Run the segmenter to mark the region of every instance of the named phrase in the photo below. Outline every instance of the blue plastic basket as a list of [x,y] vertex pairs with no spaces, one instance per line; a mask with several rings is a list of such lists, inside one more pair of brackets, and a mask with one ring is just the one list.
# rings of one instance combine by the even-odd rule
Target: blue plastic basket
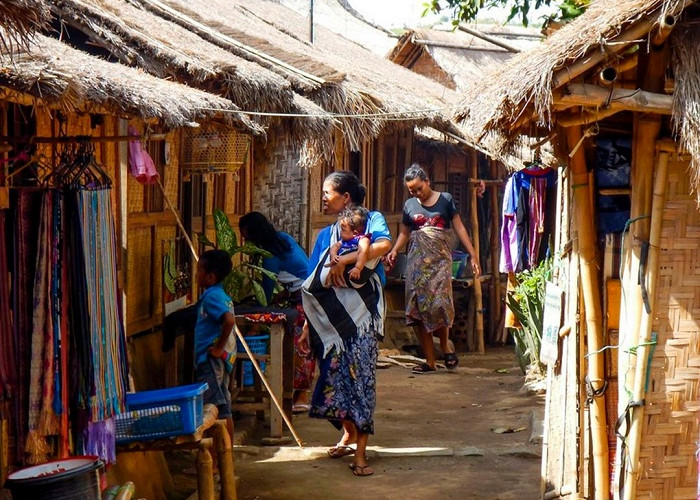
[[[246,336],[245,339],[250,349],[253,354],[267,354],[267,349],[269,338],[269,334],[264,335],[254,336]],[[251,361],[247,360],[243,362],[243,386],[248,387],[254,385],[254,380],[253,373],[254,369]],[[245,353],[245,349],[237,338],[237,351],[240,353]],[[260,368],[264,373],[266,366],[266,362],[260,361]]]
[[207,382],[158,390],[145,391],[126,394],[126,401],[127,411],[116,416],[115,421],[117,443],[125,443],[135,441],[168,437],[194,433],[198,427],[202,425],[203,417],[203,395],[207,388]]

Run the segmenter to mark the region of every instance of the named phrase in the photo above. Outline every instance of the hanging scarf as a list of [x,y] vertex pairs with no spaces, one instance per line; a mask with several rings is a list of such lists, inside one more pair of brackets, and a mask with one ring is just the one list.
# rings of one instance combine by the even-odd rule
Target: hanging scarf
[[[378,275],[374,271],[364,284],[352,284],[348,287],[336,287],[326,284],[330,267],[325,267],[330,261],[329,249],[326,249],[313,272],[302,285],[302,296],[303,306],[309,325],[313,344],[322,346],[321,356],[325,357],[334,347],[341,353],[345,348],[345,343],[356,336],[359,331],[373,330],[379,338],[383,338],[383,327],[385,312],[383,289]],[[330,248],[339,240],[336,223],[331,229]]]
[[120,309],[117,286],[116,243],[115,228],[109,189],[94,190],[80,189],[75,192],[80,232],[86,290],[87,312],[90,342],[93,347],[90,352],[94,379],[92,384],[89,404],[90,424],[87,429],[86,450],[97,451],[102,458],[110,462],[115,462],[114,446],[115,432],[110,420],[114,415],[123,411],[128,369],[126,363],[126,344],[123,326],[119,313]]
[[39,429],[42,410],[43,392],[46,388],[43,382],[45,369],[44,363],[45,339],[46,332],[50,332],[49,295],[49,279],[50,231],[51,201],[50,192],[46,191],[42,196],[37,252],[33,307],[31,359],[29,393],[28,432],[25,448],[27,455],[27,463],[32,464],[44,463],[48,458],[49,446]]
[[32,320],[33,312],[33,281],[31,277],[35,275],[37,245],[38,241],[38,227],[37,222],[40,218],[42,193],[38,189],[24,188],[11,191],[13,214],[11,218],[14,222],[12,247],[14,251],[12,277],[13,299],[13,332],[15,349],[14,356],[17,364],[18,382],[17,396],[13,402],[16,443],[14,461],[22,464],[27,435],[30,377]]

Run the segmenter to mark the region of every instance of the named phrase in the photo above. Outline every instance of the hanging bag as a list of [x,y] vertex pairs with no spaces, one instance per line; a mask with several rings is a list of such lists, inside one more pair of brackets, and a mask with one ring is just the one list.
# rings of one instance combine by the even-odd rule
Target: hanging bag
[[135,140],[128,141],[128,160],[129,170],[139,183],[144,184],[151,184],[155,183],[158,176],[158,172],[152,159],[148,153],[143,147],[139,133],[130,125],[127,130],[129,135],[135,136]]

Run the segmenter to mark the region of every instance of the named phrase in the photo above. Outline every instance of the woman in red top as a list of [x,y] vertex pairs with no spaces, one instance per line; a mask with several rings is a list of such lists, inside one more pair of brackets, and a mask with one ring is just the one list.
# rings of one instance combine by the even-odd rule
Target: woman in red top
[[452,264],[453,228],[463,246],[470,256],[475,279],[480,274],[479,261],[451,195],[447,193],[432,190],[427,173],[417,164],[413,164],[405,173],[404,180],[411,196],[405,203],[400,233],[393,248],[387,256],[388,265],[393,267],[398,253],[408,242],[406,282],[406,312],[407,324],[413,327],[419,339],[426,359],[425,363],[414,367],[413,372],[420,374],[436,372],[436,360],[433,345],[433,335],[438,334],[447,369],[457,369],[458,358],[448,345],[449,329],[454,321],[454,309],[452,293]]

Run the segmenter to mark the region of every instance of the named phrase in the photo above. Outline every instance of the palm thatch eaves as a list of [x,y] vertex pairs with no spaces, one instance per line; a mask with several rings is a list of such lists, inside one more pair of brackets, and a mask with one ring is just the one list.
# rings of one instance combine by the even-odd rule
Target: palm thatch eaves
[[[362,142],[374,139],[382,132],[413,126],[429,126],[445,131],[459,133],[450,119],[457,94],[435,82],[399,66],[324,28],[316,27],[314,44],[308,41],[308,21],[296,13],[277,3],[263,0],[251,2],[220,0],[132,0],[161,15],[168,15],[186,25],[200,25],[215,33],[200,33],[214,43],[226,45],[228,50],[242,57],[248,57],[289,80],[295,89],[329,112],[339,115],[340,126],[351,148],[358,150]],[[243,47],[237,48],[218,39],[219,34]],[[256,57],[255,53],[263,54],[269,58],[267,62]]]
[[119,115],[140,117],[146,120],[157,120],[170,129],[193,124],[203,120],[212,119],[254,134],[264,133],[262,128],[248,119],[232,102],[221,97],[151,76],[141,70],[106,61],[74,49],[59,41],[37,34],[27,51],[17,51],[13,54],[1,53],[0,86],[18,93],[33,96],[44,103],[75,112],[112,112]]
[[11,52],[15,46],[22,46],[26,47],[29,40],[35,31],[47,24],[50,17],[50,12],[48,6],[44,0],[3,0],[0,4],[0,48],[7,52]]
[[[321,138],[330,137],[334,122],[324,110],[294,93],[291,85],[287,80],[257,64],[235,55],[205,40],[193,32],[124,0],[101,0],[97,2],[83,2],[76,0],[48,0],[52,10],[60,21],[76,28],[89,36],[90,40],[127,65],[136,66],[158,77],[172,79],[224,97],[234,102],[241,110],[267,113],[306,114],[305,120],[297,120],[294,130],[301,137]],[[270,119],[263,116],[250,116],[263,127],[269,125]]]

